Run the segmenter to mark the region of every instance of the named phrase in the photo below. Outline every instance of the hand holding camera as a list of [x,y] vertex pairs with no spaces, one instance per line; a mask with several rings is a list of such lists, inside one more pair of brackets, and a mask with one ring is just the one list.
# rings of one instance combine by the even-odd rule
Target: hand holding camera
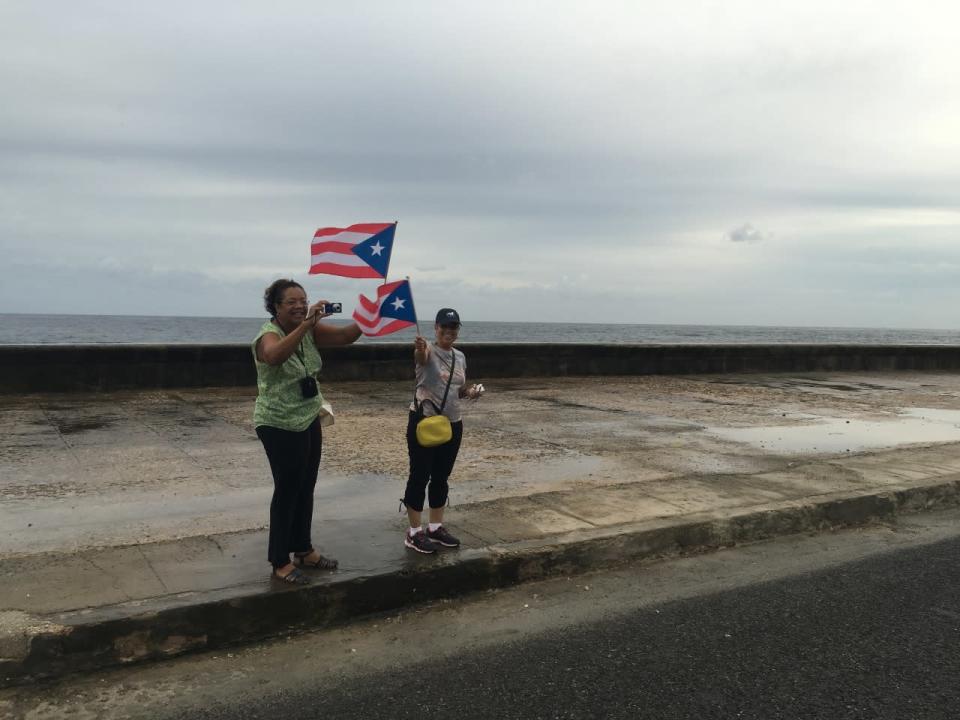
[[318,320],[333,314],[342,312],[342,304],[338,302],[334,303],[326,300],[321,300],[311,305],[305,318],[304,322],[314,323]]

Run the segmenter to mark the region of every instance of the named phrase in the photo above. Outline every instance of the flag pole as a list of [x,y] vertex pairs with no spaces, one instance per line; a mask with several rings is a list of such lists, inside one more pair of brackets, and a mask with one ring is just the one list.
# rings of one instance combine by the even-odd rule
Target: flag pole
[[415,308],[415,301],[413,297],[412,287],[409,276],[406,276],[405,279],[407,281],[410,292],[411,303],[414,313],[417,330],[417,335],[422,336],[420,329],[418,315]]

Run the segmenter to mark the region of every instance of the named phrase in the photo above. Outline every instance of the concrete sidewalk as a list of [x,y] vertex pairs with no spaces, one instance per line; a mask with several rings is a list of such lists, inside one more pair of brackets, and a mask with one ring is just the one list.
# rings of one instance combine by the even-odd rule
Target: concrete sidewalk
[[315,573],[317,583],[305,588],[272,588],[265,559],[265,517],[270,491],[266,461],[249,425],[251,390],[19,397],[0,400],[0,521],[13,531],[0,544],[0,671],[4,683],[237,643],[333,623],[430,599],[558,573],[571,573],[656,556],[897,517],[897,513],[955,504],[960,498],[960,379],[952,374],[893,373],[868,375],[664,377],[497,381],[488,398],[467,411],[465,444],[455,475],[449,525],[465,542],[462,550],[419,556],[402,547],[403,516],[395,513],[404,478],[403,409],[407,388],[399,383],[345,383],[329,390],[339,422],[327,435],[316,513],[315,543],[342,562],[337,573]]

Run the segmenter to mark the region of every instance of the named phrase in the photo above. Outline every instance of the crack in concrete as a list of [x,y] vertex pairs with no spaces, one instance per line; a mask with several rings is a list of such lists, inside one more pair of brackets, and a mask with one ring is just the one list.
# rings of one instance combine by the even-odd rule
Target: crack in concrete
[[227,554],[221,544],[217,541],[215,537],[211,536],[206,536],[206,538],[216,546],[222,555]]
[[161,440],[163,444],[172,447],[175,451],[184,456],[190,461],[202,470],[210,470],[210,468],[200,463],[198,459],[192,456],[176,443],[172,441],[157,428],[150,424],[145,418],[146,414],[140,415],[127,410],[127,417],[132,423],[136,423],[145,428]]
[[548,503],[542,495],[532,495],[527,498],[536,504],[544,508],[572,518],[596,528],[606,526],[589,520],[568,510],[563,510]]
[[61,431],[59,425],[51,418],[46,409],[42,406],[40,406],[40,410],[44,417],[60,438],[64,445],[79,467],[83,467],[79,457],[76,453],[75,449],[66,439],[66,438]]
[[123,596],[125,601],[128,601],[134,598],[119,585],[119,578],[108,569],[101,566],[90,558],[80,554],[79,558],[86,562],[97,570],[105,575],[110,579],[111,587]]
[[144,552],[141,546],[137,545],[136,547],[139,553],[165,592],[169,593],[170,591],[158,573],[149,559]]

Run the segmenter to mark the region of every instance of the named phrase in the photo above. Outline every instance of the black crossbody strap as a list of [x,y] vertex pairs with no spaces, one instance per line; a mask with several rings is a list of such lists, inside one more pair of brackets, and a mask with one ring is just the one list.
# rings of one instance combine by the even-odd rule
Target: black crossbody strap
[[451,348],[452,359],[451,363],[450,372],[441,405],[438,409],[436,405],[431,399],[425,399],[422,403],[418,403],[416,397],[416,389],[415,387],[414,400],[414,405],[417,413],[422,413],[421,409],[424,403],[430,402],[438,415],[442,413],[445,406],[453,376],[455,367],[455,362],[456,358],[455,351]]
[[455,350],[451,347],[451,357],[452,357],[448,382],[445,389],[444,395],[439,412],[442,413],[446,403],[455,368],[455,363],[456,359]]

